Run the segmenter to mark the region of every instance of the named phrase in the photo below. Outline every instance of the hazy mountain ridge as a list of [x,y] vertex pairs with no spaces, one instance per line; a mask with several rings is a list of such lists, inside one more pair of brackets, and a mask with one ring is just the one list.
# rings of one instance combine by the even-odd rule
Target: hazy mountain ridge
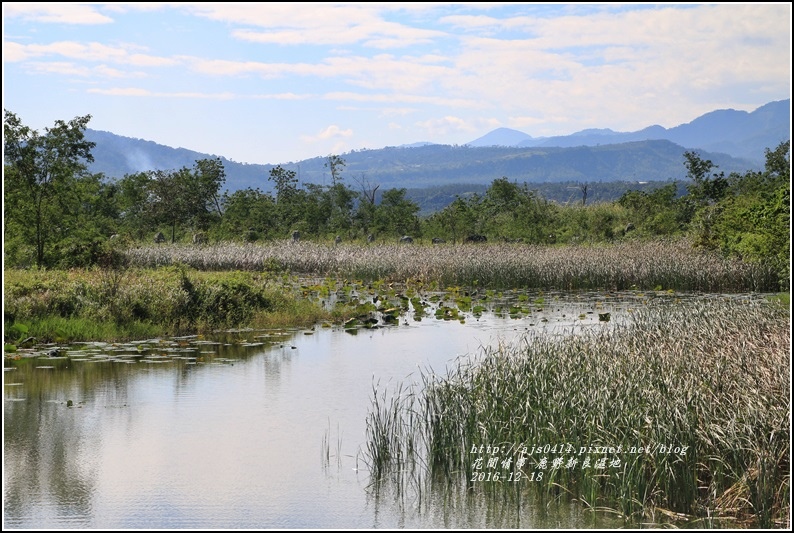
[[[500,128],[469,143],[473,146],[496,145],[526,147],[559,147],[592,146],[648,140],[667,140],[687,148],[695,148],[712,152],[723,152],[737,158],[748,159],[760,165],[764,163],[764,148],[775,148],[780,142],[789,139],[790,129],[790,99],[768,103],[751,112],[728,109],[716,110],[700,116],[688,123],[667,129],[656,124],[635,132],[615,132],[609,129],[588,129],[565,136],[534,138],[520,131]],[[519,139],[515,142],[510,142],[511,138]]]
[[[341,154],[346,163],[343,173],[347,184],[354,188],[379,185],[382,190],[394,187],[417,188],[444,186],[453,183],[486,184],[504,176],[513,181],[536,183],[572,181],[661,181],[684,178],[683,151],[693,148],[728,173],[762,168],[765,148],[774,148],[790,135],[790,100],[769,103],[750,113],[732,110],[718,110],[704,115],[687,124],[668,129],[655,125],[636,132],[621,133],[606,129],[588,129],[565,137],[535,138],[515,130],[500,128],[466,145],[447,145],[423,143],[378,149],[359,150]],[[236,162],[223,157],[88,129],[85,138],[96,143],[93,153],[95,160],[89,169],[112,178],[147,170],[170,170],[192,166],[197,159],[221,157],[227,175],[226,187],[231,191],[252,187],[268,191],[273,187],[267,176],[274,165],[249,164]],[[296,172],[301,182],[328,184],[330,179],[325,155],[297,162],[279,163],[283,167]],[[648,139],[644,137],[666,135],[674,139]],[[497,146],[507,141],[517,142],[518,146]]]

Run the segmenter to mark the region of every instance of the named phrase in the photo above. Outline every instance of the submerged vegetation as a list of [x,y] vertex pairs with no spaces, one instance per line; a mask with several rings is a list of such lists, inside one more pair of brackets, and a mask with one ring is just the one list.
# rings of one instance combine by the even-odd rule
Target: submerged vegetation
[[443,376],[424,371],[421,385],[402,385],[392,397],[376,389],[368,422],[367,458],[376,483],[427,491],[429,483],[442,490],[467,490],[510,499],[525,494],[543,497],[575,498],[591,508],[611,509],[628,519],[644,520],[659,515],[707,525],[746,525],[769,528],[785,526],[790,514],[790,349],[789,313],[779,305],[728,299],[648,307],[636,312],[630,322],[557,337],[527,335],[519,344],[485,348],[474,361],[462,361]]

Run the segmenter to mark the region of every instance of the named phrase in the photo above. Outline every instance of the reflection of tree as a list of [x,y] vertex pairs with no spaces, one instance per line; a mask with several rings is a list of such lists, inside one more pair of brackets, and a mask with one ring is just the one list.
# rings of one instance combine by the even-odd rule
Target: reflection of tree
[[[21,386],[5,387],[4,424],[4,527],[86,527],[93,523],[92,506],[97,494],[102,464],[102,441],[116,417],[128,417],[127,426],[133,427],[133,412],[129,407],[135,403],[136,380],[150,381],[156,376],[175,376],[175,397],[165,401],[175,401],[193,378],[213,369],[210,364],[188,365],[186,360],[178,359],[159,364],[126,363],[124,355],[139,357],[168,354],[174,357],[196,357],[212,348],[216,355],[205,354],[203,363],[211,363],[216,357],[245,361],[264,354],[268,386],[278,382],[282,364],[292,358],[288,337],[280,338],[276,344],[285,346],[281,349],[267,343],[257,346],[245,346],[246,336],[237,334],[217,338],[219,344],[203,346],[181,341],[148,344],[149,348],[112,351],[120,360],[97,362],[45,357],[6,361],[6,366],[13,365],[15,369],[6,373],[5,383],[23,383]],[[92,359],[99,351],[85,350],[85,359]],[[36,366],[53,366],[46,370]],[[179,352],[179,347],[190,351]],[[8,401],[19,398],[24,401]]]
[[[64,403],[51,402],[44,393],[28,396],[27,401],[7,404],[4,409],[4,507],[6,526],[18,524],[24,527],[41,527],[42,501],[51,505],[55,516],[51,517],[57,523],[68,523],[71,527],[90,524],[91,518],[91,505],[95,490],[97,463],[91,460],[91,453],[96,450],[100,435],[79,423],[74,424],[75,418]],[[28,522],[35,519],[35,523]]]
[[[42,527],[42,503],[53,513],[43,518],[56,525],[67,523],[70,528],[91,523],[92,500],[95,496],[99,465],[97,454],[102,435],[99,409],[127,404],[130,374],[135,371],[128,364],[107,362],[72,362],[67,359],[40,358],[17,361],[15,370],[7,375],[9,379],[22,383],[24,401],[6,402],[4,410],[4,437],[5,519],[7,523],[27,527]],[[55,367],[50,369],[35,368],[43,365]],[[69,400],[73,402],[73,407],[66,407]]]

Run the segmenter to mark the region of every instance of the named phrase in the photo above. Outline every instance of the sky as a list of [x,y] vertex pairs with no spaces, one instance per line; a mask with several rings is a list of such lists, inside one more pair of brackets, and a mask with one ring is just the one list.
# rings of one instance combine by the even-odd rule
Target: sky
[[753,110],[764,104],[791,97],[792,3],[659,4],[417,3],[3,3],[3,105],[29,127],[42,132],[56,122],[90,114],[89,128],[221,156],[243,163],[280,164],[321,156],[423,142],[465,144],[503,126],[535,137],[566,135],[592,127],[632,132],[655,124],[670,128],[717,109]]

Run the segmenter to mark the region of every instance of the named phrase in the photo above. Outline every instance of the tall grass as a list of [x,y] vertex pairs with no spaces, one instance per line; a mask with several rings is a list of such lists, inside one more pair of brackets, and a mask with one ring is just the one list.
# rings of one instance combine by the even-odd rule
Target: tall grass
[[179,245],[142,247],[129,250],[126,254],[133,265],[145,267],[184,264],[199,270],[281,270],[300,275],[337,276],[352,279],[403,281],[410,279],[437,283],[445,285],[573,290],[588,289],[653,289],[659,287],[684,291],[729,292],[755,291],[769,292],[781,289],[775,270],[767,265],[726,259],[717,254],[695,249],[687,240],[661,240],[650,242],[625,242],[605,245],[549,246],[508,244],[452,245],[437,246],[384,244],[376,245],[331,245],[308,242],[276,242],[244,245],[228,243],[200,247]]
[[[528,334],[520,343],[483,349],[473,361],[461,362],[442,379],[425,372],[423,392],[375,400],[370,421],[369,461],[375,479],[385,472],[410,472],[424,465],[424,476],[488,492],[518,491],[510,476],[522,478],[520,489],[557,497],[566,494],[593,507],[609,507],[628,517],[648,517],[663,513],[692,519],[708,516],[761,527],[783,526],[790,515],[790,321],[788,310],[766,303],[723,300],[654,306],[636,312],[632,320],[562,337]],[[476,483],[478,472],[499,472],[497,482]],[[603,469],[583,467],[585,456],[595,462],[603,457],[609,461]],[[551,446],[542,453],[518,453],[522,446]],[[489,468],[476,461],[498,455],[499,463]],[[590,446],[611,447],[615,450],[581,451]],[[555,469],[550,463],[559,456],[565,461]],[[482,451],[482,447],[500,448],[496,454]],[[630,452],[647,446],[652,453]],[[673,453],[662,452],[662,445],[673,448]],[[574,467],[566,466],[571,459],[579,460]],[[512,464],[501,463],[510,455]],[[527,463],[516,465],[521,456]]]

